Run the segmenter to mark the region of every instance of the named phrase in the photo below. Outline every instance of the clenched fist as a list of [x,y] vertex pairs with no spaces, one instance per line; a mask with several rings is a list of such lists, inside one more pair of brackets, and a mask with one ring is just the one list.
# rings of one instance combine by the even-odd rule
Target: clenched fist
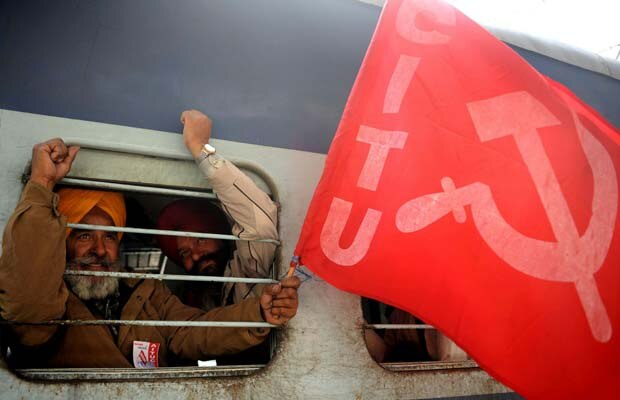
[[261,311],[266,322],[276,325],[283,325],[296,315],[298,304],[298,297],[297,290],[301,283],[299,277],[294,276],[283,279],[280,283],[264,287],[260,299]]
[[67,147],[61,138],[55,138],[45,142],[37,144],[33,147],[32,156],[32,163],[30,180],[40,184],[51,190],[54,188],[55,184],[65,177],[70,170],[73,162],[79,150],[78,146]]
[[184,143],[194,158],[198,158],[202,149],[203,145],[208,143],[211,135],[212,123],[211,119],[200,111],[194,110],[187,110],[182,113],[180,118],[181,122],[184,126],[183,133]]

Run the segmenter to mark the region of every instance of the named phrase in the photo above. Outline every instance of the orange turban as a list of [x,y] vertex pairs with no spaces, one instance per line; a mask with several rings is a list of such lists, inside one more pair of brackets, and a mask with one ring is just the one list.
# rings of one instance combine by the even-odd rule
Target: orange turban
[[[58,191],[59,198],[58,211],[67,218],[67,223],[79,223],[86,214],[96,206],[109,215],[114,223],[116,227],[124,227],[126,222],[126,212],[124,199],[122,193],[68,188],[63,188]],[[67,227],[66,235],[70,235],[71,229]],[[118,235],[119,241],[123,233],[119,232]]]

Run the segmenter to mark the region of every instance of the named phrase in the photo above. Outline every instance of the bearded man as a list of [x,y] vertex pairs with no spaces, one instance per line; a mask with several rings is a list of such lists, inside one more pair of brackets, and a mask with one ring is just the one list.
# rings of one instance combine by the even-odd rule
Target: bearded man
[[[179,200],[167,205],[161,212],[157,224],[157,229],[178,230],[222,234],[232,234],[244,240],[237,242],[199,238],[164,236],[156,237],[161,249],[167,257],[193,275],[256,278],[269,278],[277,244],[259,241],[255,239],[278,239],[277,224],[277,208],[274,202],[247,176],[232,163],[221,156],[210,143],[212,123],[209,117],[197,110],[187,110],[181,114],[181,121],[184,125],[184,136],[186,145],[195,158],[199,168],[213,189],[224,210],[206,200],[192,199]],[[184,303],[207,310],[223,305],[238,303],[244,299],[261,296],[261,285],[241,283],[193,283],[185,284],[181,297]]]
[[92,271],[115,271],[119,269],[118,258],[120,234],[96,229],[67,230],[67,222],[109,226],[125,226],[125,206],[121,195],[116,193],[66,189],[53,193],[54,187],[69,171],[79,148],[66,146],[60,139],[53,139],[33,147],[32,173],[19,202],[5,229],[0,267],[0,317],[16,324],[10,326],[11,362],[20,367],[144,367],[141,358],[134,356],[146,345],[149,350],[149,366],[167,366],[171,356],[196,359],[238,352],[260,343],[267,337],[268,328],[220,328],[121,326],[117,329],[102,325],[87,326],[23,325],[18,323],[34,323],[60,319],[94,320],[99,319],[209,321],[215,320],[238,321],[265,321],[281,326],[296,314],[299,279],[294,277],[283,280],[280,284],[264,286],[260,298],[251,298],[234,305],[217,308],[207,312],[182,304],[161,281],[106,278],[89,276],[63,278],[65,269]]
[[[125,226],[126,218],[126,211],[123,197],[120,193],[89,190],[64,188],[58,191],[58,212],[67,218],[68,222],[79,222],[83,224],[98,225]],[[118,243],[122,237],[122,233],[108,232],[101,232],[101,238],[97,237],[100,232],[83,230],[73,230],[67,227],[66,253],[67,257],[66,270],[110,271],[115,272],[120,271],[121,267],[118,261]],[[114,278],[90,276],[68,275],[65,279],[73,293],[87,304],[90,309],[95,309],[107,319],[116,319],[109,316],[117,307],[113,305],[118,303],[119,287],[119,280]]]
[[[235,263],[239,252],[233,242],[216,239],[164,236],[157,236],[157,241],[162,251],[172,262],[181,267],[190,275],[207,276],[233,276],[231,264]],[[166,230],[177,230],[206,233],[221,234],[231,234],[231,228],[227,217],[219,207],[207,200],[201,199],[181,199],[173,202],[165,206],[160,213],[157,223],[157,229]],[[185,304],[207,310],[220,306],[227,303],[223,300],[225,289],[233,296],[236,292],[239,301],[244,296],[253,296],[253,285],[229,283],[225,285],[219,282],[185,282],[177,294]],[[266,265],[261,264],[261,268],[246,270],[250,263],[244,263],[239,277],[265,278],[269,277],[270,262],[273,262],[273,254]],[[250,253],[251,246],[261,246],[265,243],[250,242],[241,244],[240,251]],[[276,246],[267,244],[272,255]],[[235,302],[231,298],[229,303]]]

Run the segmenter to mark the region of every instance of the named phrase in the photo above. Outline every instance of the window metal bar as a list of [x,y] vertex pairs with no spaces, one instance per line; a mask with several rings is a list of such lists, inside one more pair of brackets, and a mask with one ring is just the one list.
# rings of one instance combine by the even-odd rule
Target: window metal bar
[[[94,139],[74,138],[65,138],[65,142],[68,146],[75,145],[85,148],[122,153],[133,155],[140,155],[178,160],[193,161],[193,157],[184,148],[180,147],[177,149],[168,149],[154,148],[150,146],[137,145],[129,143],[108,142]],[[271,177],[257,164],[243,160],[238,160],[226,157],[238,167],[251,171],[261,177],[268,187],[275,202],[279,200],[277,186]]]
[[162,262],[161,268],[159,272],[160,275],[164,275],[165,274],[165,270],[168,259],[167,255],[166,257],[165,255]]
[[157,271],[157,269],[156,268],[146,267],[130,267],[130,270],[134,272],[144,272],[144,273],[148,272]]
[[63,178],[60,183],[66,185],[92,188],[113,190],[133,192],[152,194],[158,194],[172,196],[178,196],[199,198],[216,199],[216,195],[212,193],[177,189],[171,189],[147,186],[125,184],[100,181],[87,180],[76,178]]
[[231,277],[209,276],[178,275],[168,274],[140,273],[119,272],[97,271],[89,271],[67,270],[63,273],[66,275],[95,276],[122,278],[149,279],[160,280],[190,281],[209,282],[227,282],[259,284],[268,284],[279,283],[276,280],[263,278],[249,278]]
[[[87,148],[132,154],[136,154],[180,160],[194,160],[186,151],[171,149],[154,149],[150,147],[134,145],[126,143],[122,144],[95,140],[67,139],[66,144],[71,145],[79,145],[83,148]],[[216,321],[104,321],[79,321],[66,320],[64,321],[49,321],[47,325],[112,325],[187,326],[250,327],[277,327],[271,324],[255,322],[251,323]],[[97,181],[88,181],[76,178],[65,178],[61,183],[69,185],[95,187],[97,188],[188,197],[217,198],[214,194],[210,193],[143,186]],[[251,171],[261,177],[268,187],[274,200],[278,201],[278,192],[273,179],[255,164],[244,161],[236,161],[230,160],[239,167]],[[195,277],[187,276],[161,275],[161,279],[194,280],[234,282],[256,282],[262,280],[245,278]],[[175,236],[218,238],[226,240],[242,240],[236,237],[220,237],[208,234],[180,234],[181,232],[172,231],[164,234]],[[108,229],[111,227],[99,227],[99,230],[154,234],[155,232],[147,230],[117,229]],[[72,271],[67,274],[109,276],[113,274],[101,271]],[[93,376],[85,379],[100,379],[102,375],[97,369]],[[155,376],[158,371],[150,371],[143,375],[149,378]],[[274,243],[279,246],[279,241],[267,239],[257,241]],[[166,261],[165,259],[159,274],[164,274]],[[80,225],[69,224],[69,227],[81,229]],[[61,371],[59,379],[66,379],[66,375]],[[136,275],[150,275],[144,278],[156,278],[149,274],[132,274]],[[122,372],[118,377],[125,379],[126,375]],[[0,320],[0,326],[8,323]],[[265,279],[268,283],[277,282]],[[128,370],[135,374],[136,370]],[[51,370],[44,370],[46,374]],[[171,377],[177,377],[176,373]],[[200,374],[204,374],[201,369]]]
[[72,145],[76,145],[82,148],[88,148],[98,150],[122,153],[133,155],[141,155],[155,157],[189,161],[193,160],[192,155],[182,147],[175,149],[168,149],[154,148],[151,146],[138,145],[129,143],[110,142],[101,140],[87,138],[65,138],[65,142],[68,146]]
[[281,243],[277,240],[271,239],[265,239],[245,240],[233,235],[218,234],[194,232],[178,231],[168,230],[148,229],[125,227],[107,226],[84,224],[76,224],[70,223],[66,226],[73,229],[92,230],[115,232],[162,235],[184,237],[207,238],[226,240],[243,241],[250,241],[266,243],[272,243],[278,245]]
[[153,320],[54,320],[38,322],[25,322],[7,321],[1,320],[0,325],[43,325],[47,326],[52,325],[69,326],[104,325],[129,326],[144,326],[167,327],[211,327],[234,328],[277,328],[278,326],[265,322],[223,321],[181,321],[171,320],[167,321]]
[[366,329],[436,329],[432,326],[427,324],[365,324],[364,327]]

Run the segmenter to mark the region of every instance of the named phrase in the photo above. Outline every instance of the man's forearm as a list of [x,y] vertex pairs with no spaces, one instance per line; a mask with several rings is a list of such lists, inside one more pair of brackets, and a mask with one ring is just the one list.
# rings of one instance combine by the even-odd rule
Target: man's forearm
[[[277,207],[269,197],[248,177],[235,166],[217,155],[211,155],[199,165],[202,171],[208,179],[226,211],[234,220],[232,234],[249,241],[237,243],[236,249],[226,272],[229,276],[267,278],[270,274],[270,270],[274,257],[276,245],[272,243],[255,242],[254,239],[278,239],[277,224]],[[223,299],[228,299],[231,289],[235,288],[233,302],[237,303],[245,298],[258,295],[260,288],[252,285],[225,283],[223,293]]]
[[[180,327],[182,328],[170,328],[163,330],[170,337],[169,347],[172,352],[185,358],[193,359],[219,355],[236,353],[258,344],[265,340],[269,332],[269,328],[210,328]],[[159,310],[163,320],[210,321],[238,321],[265,322],[261,316],[259,299],[251,299],[234,305],[216,308],[207,312],[185,305],[162,284],[157,283],[151,299],[155,307]]]
[[277,239],[277,207],[269,197],[246,175],[238,169],[235,165],[218,155],[213,155],[204,160],[199,166],[202,172],[206,176],[224,207],[236,223],[242,227],[240,237],[249,240],[260,238]]

